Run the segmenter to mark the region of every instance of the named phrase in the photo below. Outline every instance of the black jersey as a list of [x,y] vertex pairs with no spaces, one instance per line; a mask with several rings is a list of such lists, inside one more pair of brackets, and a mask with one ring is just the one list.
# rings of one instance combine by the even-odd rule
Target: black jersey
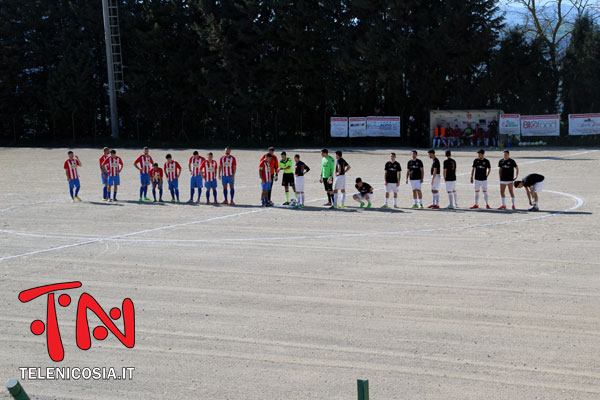
[[304,173],[310,171],[310,169],[306,164],[301,161],[296,162],[295,171],[296,176],[304,176]]
[[355,186],[359,193],[363,195],[371,192],[372,188],[372,186],[365,182],[363,182],[362,186],[359,187],[357,183]]
[[422,175],[421,170],[423,168],[423,164],[421,160],[419,159],[412,160],[413,159],[409,160],[407,164],[407,168],[409,171],[409,176],[410,180],[418,180],[422,179]]
[[455,160],[451,158],[446,158],[448,159],[444,160],[443,166],[446,171],[446,176],[445,181],[456,181],[456,164]]
[[481,159],[480,158],[476,158],[473,163],[473,168],[475,168],[475,174],[474,179],[476,180],[483,181],[487,180],[487,169],[492,167],[489,161],[489,160],[485,158]]
[[514,174],[514,170],[517,166],[516,162],[510,158],[506,160],[504,159],[499,160],[498,166],[500,169],[500,181],[512,181],[515,179]]
[[345,167],[349,165],[344,159],[340,157],[337,161],[336,164],[336,168],[338,175],[345,175]]
[[440,172],[440,163],[438,158],[437,157],[433,159],[433,162],[431,168],[431,175],[435,174],[434,173],[434,169],[437,169],[437,173],[439,176]]
[[539,174],[534,173],[524,177],[522,182],[525,187],[531,187],[535,185],[537,183],[544,181],[545,177],[544,176]]
[[402,170],[400,165],[397,161],[393,162],[392,161],[388,161],[385,165],[385,179],[387,183],[398,183],[398,172],[401,172]]

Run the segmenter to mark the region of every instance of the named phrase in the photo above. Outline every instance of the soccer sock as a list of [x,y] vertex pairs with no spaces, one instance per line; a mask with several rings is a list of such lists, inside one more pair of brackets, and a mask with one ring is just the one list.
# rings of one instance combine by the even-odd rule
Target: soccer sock
[[156,201],[156,191],[154,187],[152,190],[153,199]]
[[108,197],[107,192],[107,188],[105,185],[103,188],[103,198],[106,199]]
[[195,192],[195,189],[192,187],[190,187],[190,192],[191,192],[190,196],[190,200],[193,200]]
[[74,196],[73,192],[73,188],[71,185],[69,188],[71,198],[75,197]]
[[159,199],[162,200],[163,190],[161,187],[159,190]]
[[179,201],[179,190],[177,189],[175,189],[175,192],[177,200]]
[[228,193],[226,188],[224,188],[223,191],[225,201],[229,200],[228,199]]
[[139,192],[139,197],[142,198],[143,196],[143,186],[141,186]]
[[210,200],[210,191],[208,188],[206,191],[206,199],[208,203]]
[[388,201],[389,199],[387,196],[385,199],[385,203],[383,204],[388,205]]
[[117,195],[117,190],[114,190],[113,195],[113,200],[115,200]]
[[478,203],[479,197],[479,192],[475,192],[475,205],[479,204]]
[[79,193],[80,187],[78,186],[76,186],[75,191],[75,197],[79,196],[78,195],[78,191]]
[[448,193],[449,203],[451,205],[453,205],[453,197],[452,193]]
[[286,198],[286,202],[289,202],[289,191],[287,191],[285,192]]
[[232,202],[234,200],[234,196],[235,192],[234,188],[230,188],[230,197]]
[[337,205],[338,199],[338,194],[336,193],[332,196],[334,196],[333,205]]
[[511,197],[511,202],[514,207],[515,204],[515,198],[513,197]]
[[397,206],[397,197],[394,197],[394,206]]
[[217,190],[215,189],[213,189],[213,192],[214,202],[217,202]]
[[346,195],[345,191],[343,194],[342,192],[342,198],[341,205],[344,206]]
[[414,205],[417,205],[418,203],[416,198],[414,198],[413,201]]
[[198,202],[199,202],[201,198],[202,190],[201,188],[198,188],[198,198],[197,196]]
[[483,192],[484,198],[486,205],[488,205],[488,195],[487,191],[485,191]]
[[422,205],[423,204],[422,199],[421,197],[419,200],[419,204]]
[[457,192],[453,192],[454,202],[454,206],[457,206]]
[[175,199],[174,190],[175,189],[170,189],[169,188],[172,199],[173,200]]
[[501,197],[501,202],[502,206],[505,206],[505,197]]

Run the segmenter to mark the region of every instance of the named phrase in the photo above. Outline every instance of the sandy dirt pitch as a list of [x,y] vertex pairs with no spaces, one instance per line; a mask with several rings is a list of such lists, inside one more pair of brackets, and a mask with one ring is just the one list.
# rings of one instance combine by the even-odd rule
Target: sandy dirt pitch
[[[547,177],[540,213],[529,213],[524,190],[517,191],[517,211],[470,211],[474,193],[467,180],[475,149],[457,149],[459,210],[413,210],[406,184],[400,190],[401,210],[360,210],[350,197],[345,210],[327,210],[322,206],[324,194],[317,178],[321,160],[317,149],[294,149],[313,170],[306,176],[307,207],[303,210],[258,207],[257,161],[262,152],[233,149],[238,162],[236,206],[137,203],[139,178],[132,164],[141,150],[118,150],[125,163],[118,204],[102,203],[98,165],[99,149],[76,149],[82,163],[82,203],[71,204],[62,166],[67,149],[0,149],[0,378],[20,377],[19,367],[135,367],[133,381],[21,381],[32,397],[70,399],[356,399],[356,379],[369,379],[371,399],[598,399],[600,395],[600,206],[599,151],[592,149],[515,149],[512,155],[521,168],[520,176],[537,171]],[[136,306],[136,348],[127,350],[111,333],[105,341],[94,340],[89,351],[78,350],[75,341],[75,303],[82,291],[90,292],[107,311],[129,296]],[[22,305],[17,298],[19,291],[48,283],[82,281],[83,288],[71,290],[72,306],[57,309],[65,351],[64,362],[54,364],[47,354],[45,336],[33,336],[28,327],[35,318],[45,320],[45,296]],[[352,194],[354,177],[359,176],[376,187],[375,206],[383,205],[383,167],[390,149],[346,149],[344,156],[351,165],[347,188]],[[493,167],[490,183],[490,203],[495,208],[500,205],[497,166],[502,151],[487,152]],[[189,174],[185,167],[180,184],[182,199],[187,202]],[[175,159],[185,166],[192,150],[172,150]],[[285,199],[279,181],[272,197],[278,205]],[[410,149],[395,149],[404,169]],[[168,149],[152,149],[151,155],[162,163]],[[419,151],[428,173],[430,164],[424,150]],[[426,206],[432,200],[428,185],[424,186]],[[99,321],[90,313],[92,328]],[[442,191],[441,206],[449,204]],[[0,398],[9,397],[3,388]]]

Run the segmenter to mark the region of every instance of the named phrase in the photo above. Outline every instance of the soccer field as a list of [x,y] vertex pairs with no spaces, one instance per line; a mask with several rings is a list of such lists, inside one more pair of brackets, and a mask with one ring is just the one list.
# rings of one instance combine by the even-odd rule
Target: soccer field
[[[257,163],[263,151],[232,149],[238,164],[235,205],[183,204],[189,197],[187,162],[192,150],[151,149],[151,156],[162,166],[167,151],[184,167],[180,184],[182,204],[138,202],[139,174],[132,164],[142,150],[116,150],[125,163],[117,203],[103,203],[98,161],[102,149],[79,149],[82,202],[71,203],[63,167],[68,149],[2,148],[0,152],[0,349],[0,378],[18,378],[31,397],[67,399],[356,399],[356,379],[369,379],[371,399],[598,399],[600,395],[600,179],[598,173],[600,151],[593,149],[514,149],[511,154],[520,167],[519,177],[536,172],[547,177],[538,213],[530,212],[524,189],[516,190],[517,211],[495,211],[500,204],[497,165],[503,151],[493,149],[485,154],[492,164],[489,187],[491,210],[469,210],[474,194],[469,178],[476,148],[452,151],[457,164],[458,210],[411,209],[412,201],[404,176],[411,149],[344,148],[344,157],[351,166],[347,182],[346,209],[330,210],[323,206],[325,194],[318,178],[321,161],[319,149],[285,149],[289,156],[298,153],[311,170],[306,176],[306,209],[261,208]],[[90,293],[107,312],[130,297],[135,307],[135,348],[126,348],[111,332],[103,342],[92,338],[91,350],[78,349],[75,336],[77,301],[82,292]],[[46,321],[47,295],[22,304],[18,292],[43,285],[80,280],[83,287],[60,292],[71,294],[71,306],[56,306],[65,359],[58,364],[49,358],[45,334],[36,337],[30,330],[32,320]],[[134,367],[133,380],[21,380],[19,367]],[[383,166],[394,150],[403,169],[399,209],[383,209]],[[356,176],[375,186],[374,209],[360,209],[351,196]],[[427,149],[418,152],[425,166],[424,204],[431,204]],[[281,179],[274,185],[273,200],[277,206],[285,200]],[[442,182],[440,206],[449,204]],[[103,324],[90,312],[90,328]],[[213,149],[217,160],[223,150]],[[219,181],[219,202],[224,198]],[[115,322],[122,330],[122,317]],[[0,398],[9,398],[4,388]]]

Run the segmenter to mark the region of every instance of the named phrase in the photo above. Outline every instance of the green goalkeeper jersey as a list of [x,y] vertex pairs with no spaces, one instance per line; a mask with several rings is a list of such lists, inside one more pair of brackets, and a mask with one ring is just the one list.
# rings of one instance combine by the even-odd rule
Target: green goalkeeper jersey
[[335,170],[335,165],[334,160],[331,156],[327,156],[322,159],[322,163],[321,176],[325,179],[326,179],[333,175]]

